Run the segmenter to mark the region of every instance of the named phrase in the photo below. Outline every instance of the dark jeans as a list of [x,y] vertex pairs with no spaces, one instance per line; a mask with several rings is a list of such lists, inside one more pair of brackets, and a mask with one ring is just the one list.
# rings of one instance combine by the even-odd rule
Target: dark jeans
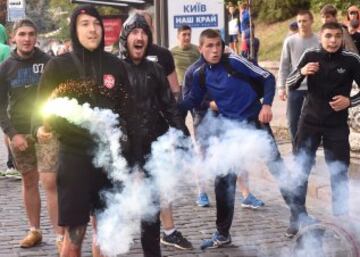
[[160,240],[160,216],[159,218],[160,213],[157,213],[156,216],[153,221],[142,221],[141,228],[141,242],[143,250],[144,256],[145,257],[161,257]]
[[[235,196],[236,186],[236,176],[234,173],[230,173],[225,176],[218,176],[215,181],[216,207],[217,205],[217,218],[216,223],[218,232],[222,235],[227,237],[232,223],[234,211]],[[268,169],[278,182],[282,196],[287,205],[292,209],[296,207],[294,204],[295,200],[294,199],[295,195],[289,190],[283,187],[283,182],[287,180],[283,177],[287,172],[279,151],[270,126],[269,124],[261,124],[257,121],[251,122],[257,129],[261,129],[266,131],[273,138],[272,142],[273,150],[273,154],[267,164]]]
[[296,163],[301,163],[300,175],[301,179],[297,188],[296,206],[299,211],[306,212],[305,205],[308,183],[308,179],[311,169],[315,162],[316,152],[322,139],[323,143],[325,158],[330,174],[332,194],[332,209],[334,215],[338,215],[347,214],[349,210],[349,189],[348,168],[350,161],[350,148],[348,139],[349,133],[349,128],[345,126],[343,127],[322,127],[305,124],[304,122],[300,122],[297,136],[295,142],[295,153]]
[[226,237],[229,235],[229,231],[232,223],[234,211],[236,184],[237,175],[233,173],[231,173],[225,176],[220,176],[216,177],[215,184],[216,205],[217,211],[217,215],[216,224],[218,232],[222,235]]
[[8,168],[11,169],[11,168],[15,168],[14,163],[13,157],[9,146],[7,142],[6,145],[8,153],[8,158],[7,163],[6,163]]
[[288,125],[291,141],[294,149],[295,143],[295,137],[298,127],[299,120],[304,100],[306,96],[306,90],[292,90],[294,91],[289,91],[288,95],[287,108],[286,114],[288,122]]

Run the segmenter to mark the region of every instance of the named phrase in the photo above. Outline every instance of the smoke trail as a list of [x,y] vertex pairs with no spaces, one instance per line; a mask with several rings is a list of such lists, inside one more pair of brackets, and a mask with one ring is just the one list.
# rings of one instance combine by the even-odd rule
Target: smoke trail
[[139,178],[139,172],[130,170],[121,154],[120,138],[122,134],[118,127],[118,116],[107,110],[102,110],[97,108],[91,109],[88,104],[78,105],[77,101],[64,98],[59,98],[50,101],[46,108],[48,115],[57,115],[81,127],[89,130],[91,134],[96,135],[95,139],[98,144],[98,149],[94,162],[96,166],[104,168],[110,177],[115,183],[115,188],[108,192],[103,192],[102,196],[106,199],[107,209],[101,213],[97,213],[97,240],[102,252],[109,256],[113,256],[128,252],[134,238],[140,231],[140,221],[144,219],[151,219],[159,209],[158,203],[153,202],[153,195],[160,195],[163,202],[170,202],[182,195],[179,185],[193,185],[196,171],[201,167],[204,180],[211,180],[220,175],[225,175],[231,171],[240,174],[244,169],[250,172],[272,158],[273,148],[269,135],[265,131],[255,130],[251,126],[221,118],[206,117],[199,129],[198,137],[200,142],[200,151],[192,144],[191,139],[183,136],[181,132],[171,129],[152,144],[152,153],[144,167],[154,178],[150,181]]
[[102,196],[106,198],[107,207],[104,211],[96,215],[97,219],[97,242],[99,245],[102,252],[107,256],[116,256],[119,254],[127,253],[133,243],[134,237],[140,234],[140,224],[142,220],[150,221],[158,211],[159,207],[153,202],[153,185],[150,184],[148,180],[141,179],[138,173],[133,173],[125,183],[121,189],[117,188],[111,192],[102,192]]
[[122,134],[119,128],[118,116],[109,110],[96,108],[91,109],[89,104],[79,105],[76,99],[60,98],[50,100],[45,106],[44,111],[45,116],[54,115],[67,119],[70,122],[82,128],[88,129],[91,134],[97,136],[93,139],[97,142],[97,150],[93,162],[96,167],[102,167],[107,173],[108,177],[114,181],[115,188],[109,192],[102,192],[102,195],[105,200],[108,207],[104,212],[97,214],[97,240],[102,251],[109,256],[128,252],[135,234],[139,232],[140,226],[140,220],[144,217],[143,210],[147,210],[150,215],[155,212],[152,203],[150,187],[146,186],[146,183],[137,177],[138,173],[135,172],[130,175],[126,160],[122,157],[121,152],[120,140]]
[[171,129],[152,144],[152,152],[148,161],[145,166],[154,177],[160,192],[161,198],[165,203],[173,201],[183,194],[178,185],[186,185],[194,186],[196,174],[201,170],[201,178],[203,182],[214,180],[217,176],[224,176],[230,173],[237,173],[239,176],[245,170],[250,172],[271,158],[273,150],[270,137],[265,131],[255,130],[252,126],[222,118],[216,118],[209,115],[205,119],[200,126],[198,136],[201,146],[200,152],[193,145],[189,138],[184,138],[181,132]]
[[181,196],[181,190],[176,190],[180,184],[184,184],[193,179],[193,174],[188,171],[194,161],[194,149],[190,138],[185,138],[182,132],[171,127],[166,134],[158,138],[152,145],[151,155],[144,167],[153,176],[155,184],[162,199],[161,204],[165,206],[179,196]]
[[47,102],[43,109],[45,116],[55,115],[66,119],[70,122],[80,127],[88,130],[92,135],[96,135],[97,149],[93,162],[96,167],[102,167],[107,171],[110,178],[116,181],[125,181],[129,172],[126,160],[121,155],[120,139],[123,135],[119,128],[118,115],[107,109],[91,108],[88,103],[81,105],[79,105],[76,99],[65,98],[57,98]]

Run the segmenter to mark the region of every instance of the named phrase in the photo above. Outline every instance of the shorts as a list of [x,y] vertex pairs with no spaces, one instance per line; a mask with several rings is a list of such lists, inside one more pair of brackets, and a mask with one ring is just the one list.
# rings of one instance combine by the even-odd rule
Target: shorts
[[28,144],[28,148],[24,151],[20,151],[20,150],[14,148],[12,143],[9,139],[9,145],[14,161],[15,167],[19,172],[23,174],[37,170],[37,161],[35,147],[35,141],[31,134],[27,134],[22,135],[24,136]]
[[59,226],[79,226],[86,225],[89,221],[89,217],[94,212],[103,209],[105,205],[99,194],[102,189],[109,189],[113,186],[102,169],[93,167],[91,156],[65,151],[60,145],[59,158],[59,166],[57,176],[57,181],[59,218],[58,222]]
[[35,145],[36,149],[37,163],[38,171],[41,172],[50,172],[52,173],[57,172],[59,163],[59,142],[58,137],[54,135],[48,142],[44,143],[39,143],[39,142]]
[[229,41],[230,43],[234,42],[238,42],[238,40],[237,35],[230,35]]

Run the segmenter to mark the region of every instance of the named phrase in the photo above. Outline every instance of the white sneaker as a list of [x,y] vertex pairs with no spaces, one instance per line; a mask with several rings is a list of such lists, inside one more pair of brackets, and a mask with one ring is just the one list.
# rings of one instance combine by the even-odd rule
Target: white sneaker
[[22,177],[19,171],[14,168],[9,168],[2,174],[6,177],[9,177],[14,178],[21,179]]

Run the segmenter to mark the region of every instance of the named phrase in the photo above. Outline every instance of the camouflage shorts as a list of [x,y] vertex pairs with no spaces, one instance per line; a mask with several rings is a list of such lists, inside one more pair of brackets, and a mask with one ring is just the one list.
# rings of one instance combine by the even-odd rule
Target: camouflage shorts
[[29,147],[24,151],[21,151],[15,148],[14,147],[10,140],[9,141],[9,145],[12,155],[14,159],[16,169],[21,173],[26,173],[32,171],[36,171],[37,169],[37,162],[35,148],[35,142],[31,135],[28,134],[24,135],[26,139]]
[[59,143],[58,138],[54,135],[50,140],[45,143],[39,143],[39,141],[36,145],[36,151],[37,161],[38,171],[41,172],[57,172],[59,163],[58,164],[59,147]]

